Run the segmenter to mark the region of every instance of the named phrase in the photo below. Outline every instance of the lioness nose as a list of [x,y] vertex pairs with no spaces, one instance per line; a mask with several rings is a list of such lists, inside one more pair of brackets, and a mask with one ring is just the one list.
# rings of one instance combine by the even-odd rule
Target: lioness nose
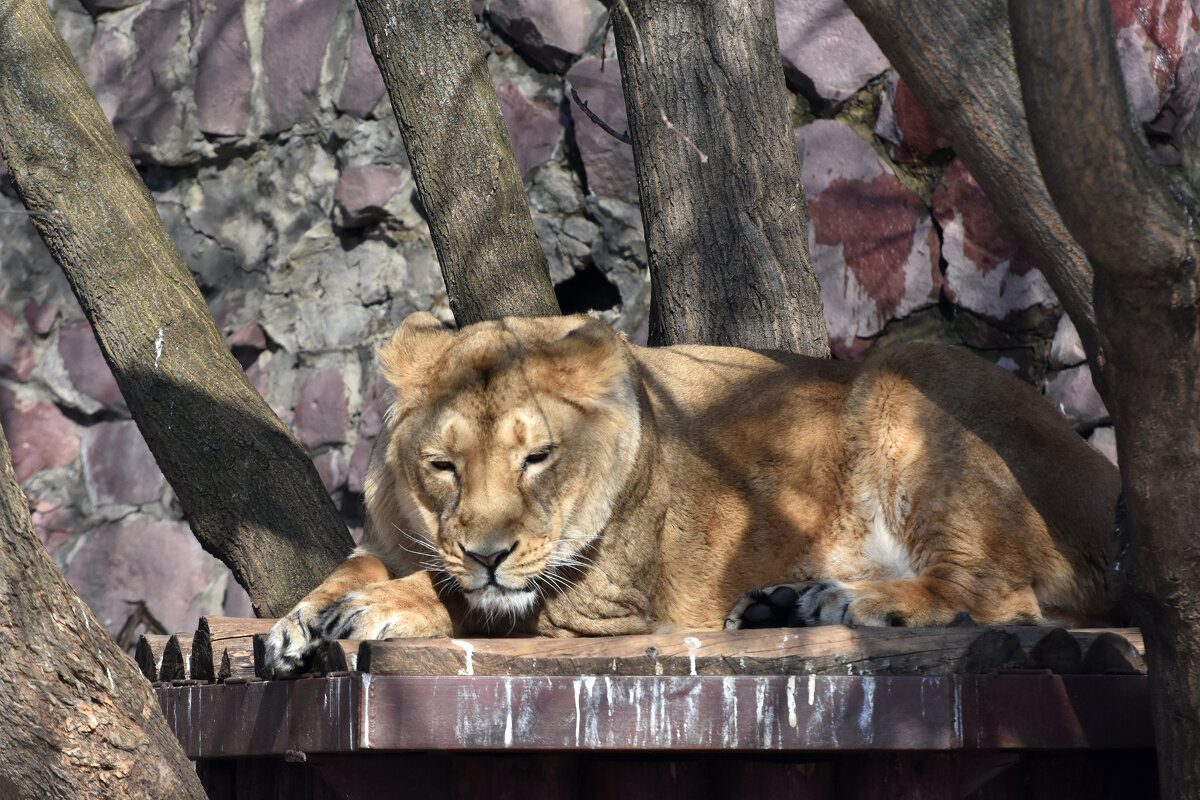
[[480,553],[470,550],[464,549],[465,554],[482,565],[489,570],[493,570],[509,555],[516,549],[517,543],[514,543],[510,548],[498,550],[487,553]]

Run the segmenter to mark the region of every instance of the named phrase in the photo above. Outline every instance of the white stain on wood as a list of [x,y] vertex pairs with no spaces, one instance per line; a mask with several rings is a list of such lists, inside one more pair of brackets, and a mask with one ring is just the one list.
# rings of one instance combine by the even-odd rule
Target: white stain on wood
[[701,646],[700,640],[695,637],[688,637],[684,639],[684,643],[687,647],[689,651],[690,669],[690,675],[695,676],[697,675],[695,650]]
[[789,726],[793,729],[798,728],[798,723],[796,701],[796,676],[794,675],[788,677],[787,688],[787,698],[788,718]]
[[458,674],[467,676],[474,675],[473,666],[473,659],[474,647],[471,643],[467,641],[451,639],[451,643],[464,651],[465,657],[465,665],[464,669],[458,671]]

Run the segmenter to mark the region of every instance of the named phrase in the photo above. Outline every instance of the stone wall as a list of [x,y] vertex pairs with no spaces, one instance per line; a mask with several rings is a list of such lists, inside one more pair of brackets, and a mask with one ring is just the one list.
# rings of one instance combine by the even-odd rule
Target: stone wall
[[[249,378],[309,451],[352,528],[360,526],[364,465],[387,395],[374,370],[373,348],[408,312],[428,308],[449,322],[449,307],[401,141],[351,0],[50,0],[56,19],[98,97],[157,200],[160,212]],[[1086,436],[1111,455],[1114,446],[1104,407],[1092,388],[1078,339],[1045,281],[841,0],[777,0],[778,24],[812,219],[810,237],[835,355],[852,359],[900,340],[931,339],[966,346],[1037,384]],[[191,629],[200,613],[249,614],[248,600],[224,567],[200,550],[129,414],[77,304],[6,184],[0,188],[0,414],[40,537],[107,626],[118,629],[141,599],[169,630]],[[472,0],[488,61],[526,181],[535,223],[566,311],[594,310],[632,337],[644,336],[649,289],[631,150],[596,127],[566,98],[569,84],[615,129],[625,129],[625,113],[604,5],[596,0]],[[1125,76],[1162,162],[1177,163],[1199,92],[1197,18],[1191,4],[1177,0],[1114,0]]]

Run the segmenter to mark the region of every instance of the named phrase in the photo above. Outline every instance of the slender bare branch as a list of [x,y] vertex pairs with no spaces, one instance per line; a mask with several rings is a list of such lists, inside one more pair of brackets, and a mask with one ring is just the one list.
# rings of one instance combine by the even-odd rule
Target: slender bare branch
[[623,133],[618,132],[597,115],[589,109],[587,102],[582,100],[573,86],[569,81],[565,83],[572,99],[575,103],[591,121],[611,136],[626,144],[631,144],[632,141],[627,131]]

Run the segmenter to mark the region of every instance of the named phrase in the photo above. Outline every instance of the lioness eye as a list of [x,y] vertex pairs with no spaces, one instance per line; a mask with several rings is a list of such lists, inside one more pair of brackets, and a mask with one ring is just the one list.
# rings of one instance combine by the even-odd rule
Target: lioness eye
[[432,459],[429,463],[432,468],[438,471],[445,472],[455,472],[455,466],[452,461],[445,459]]
[[537,451],[528,454],[524,460],[523,468],[532,465],[546,461],[550,454],[550,448]]

